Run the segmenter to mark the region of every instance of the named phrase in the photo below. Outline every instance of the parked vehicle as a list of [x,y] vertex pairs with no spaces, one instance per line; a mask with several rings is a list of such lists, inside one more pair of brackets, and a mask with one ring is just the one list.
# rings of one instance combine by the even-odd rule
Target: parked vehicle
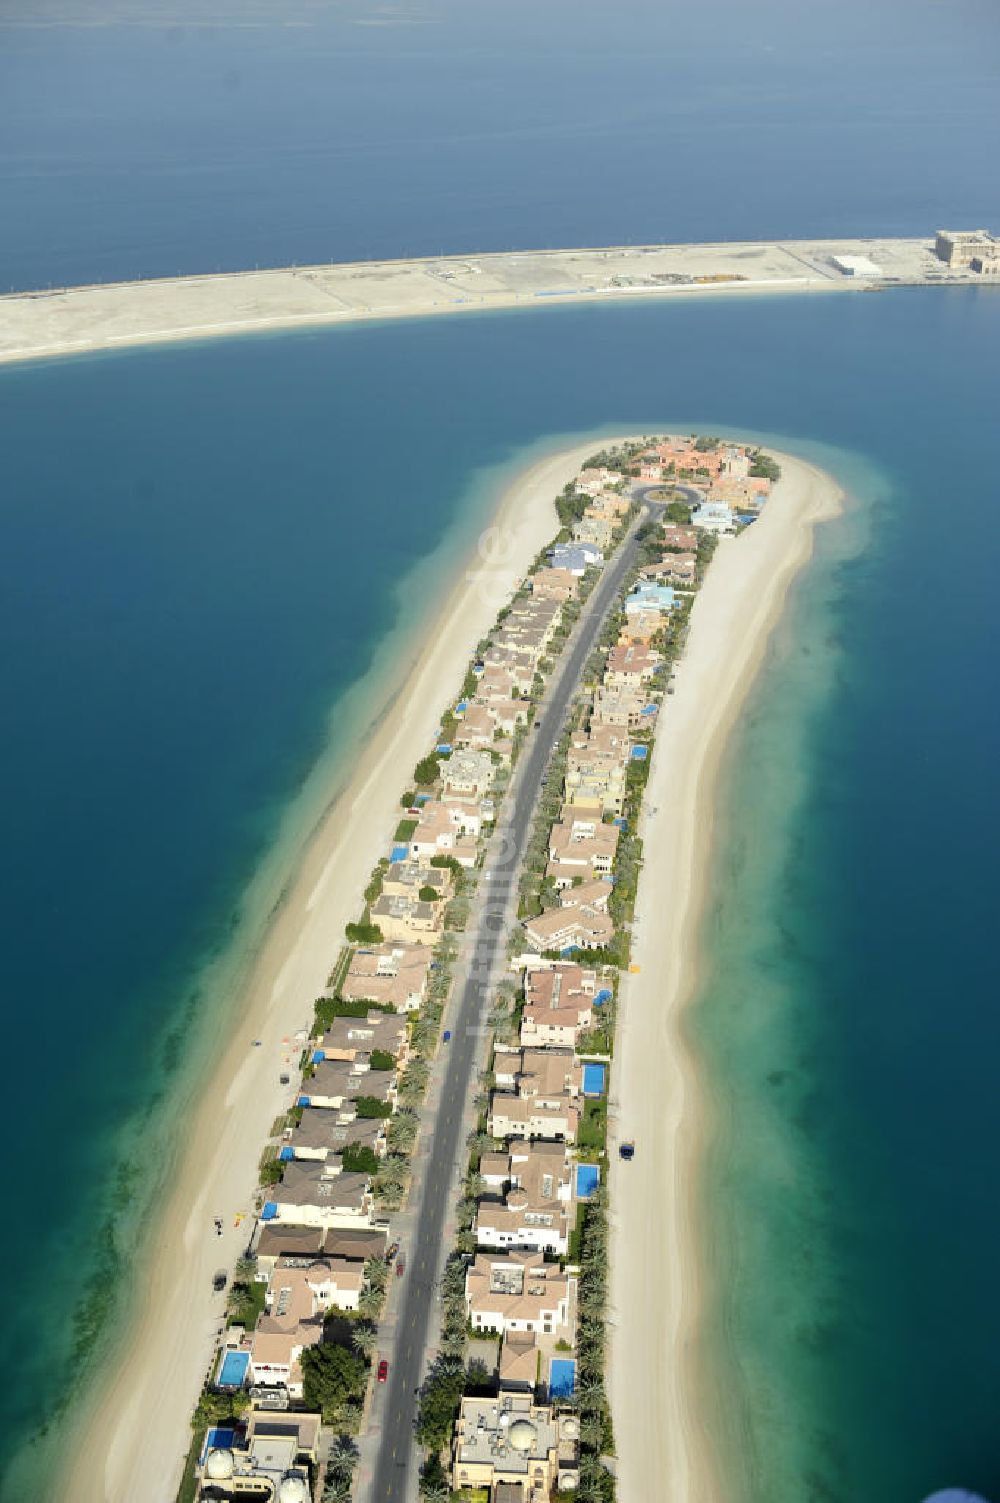
[[224,1291],[226,1287],[228,1279],[226,1270],[218,1270],[213,1276],[213,1290],[218,1293]]
[[634,1141],[626,1140],[620,1144],[619,1151],[619,1155],[621,1159],[629,1161],[634,1158],[635,1148]]
[[450,1030],[445,1030],[443,1033],[443,1042],[448,1043],[451,1039],[452,1035]]
[[402,1277],[406,1267],[405,1256],[400,1252],[396,1264],[396,1277]]
[[388,1360],[383,1358],[379,1361],[377,1372],[377,1381],[381,1384],[387,1383],[388,1371]]

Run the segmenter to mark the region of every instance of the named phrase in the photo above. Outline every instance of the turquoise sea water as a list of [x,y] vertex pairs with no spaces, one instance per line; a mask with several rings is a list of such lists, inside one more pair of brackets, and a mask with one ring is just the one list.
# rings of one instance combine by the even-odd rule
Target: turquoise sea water
[[[996,1185],[998,1023],[991,951],[998,896],[994,857],[1000,826],[993,781],[1000,741],[992,599],[1000,546],[990,424],[976,405],[912,421],[878,465],[878,446],[828,459],[854,492],[851,513],[822,536],[816,560],[797,588],[752,703],[729,749],[709,907],[702,930],[706,969],[687,1030],[707,1083],[714,1126],[701,1202],[712,1290],[702,1345],[705,1408],[728,1468],[727,1497],[773,1503],[849,1499],[921,1499],[943,1483],[961,1483],[993,1498],[999,1491],[997,1314],[987,1272],[1000,1232]],[[978,509],[982,527],[957,525],[969,505]]]
[[[888,295],[555,309],[122,353],[0,373],[0,429],[9,480],[2,503],[3,781],[9,795],[3,885],[9,1045],[3,1065],[12,1217],[3,1246],[9,1353],[20,1379],[0,1396],[4,1454],[44,1421],[73,1362],[70,1316],[88,1296],[96,1319],[117,1260],[127,1268],[137,1209],[171,1166],[168,1103],[220,1025],[197,966],[243,937],[240,896],[331,734],[348,739],[364,722],[365,704],[343,698],[414,604],[426,609],[444,563],[425,563],[416,599],[404,582],[436,545],[460,553],[503,474],[538,446],[585,432],[675,426],[773,433],[824,458],[857,492],[858,506],[804,578],[732,758],[710,924],[708,988],[691,1026],[720,1119],[709,1175],[713,1258],[727,1281],[704,1334],[707,1380],[742,1489],[755,1499],[909,1499],[951,1480],[995,1488],[1000,1456],[994,1437],[1000,1349],[991,1332],[999,1209],[989,1187],[998,1111],[991,1080],[1000,1029],[990,1002],[997,824],[994,587],[1000,555],[992,466],[1000,296],[910,291]],[[4,1495],[23,1496],[23,1458]]]

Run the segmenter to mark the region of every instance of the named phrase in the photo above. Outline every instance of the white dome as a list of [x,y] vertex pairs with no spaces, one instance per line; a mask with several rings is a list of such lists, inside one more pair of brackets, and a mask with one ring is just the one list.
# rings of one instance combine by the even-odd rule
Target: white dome
[[307,1484],[300,1474],[288,1474],[281,1481],[278,1492],[278,1503],[308,1503],[308,1493]]
[[228,1480],[232,1478],[234,1470],[234,1460],[232,1451],[228,1449],[215,1449],[209,1453],[205,1467],[205,1477],[214,1481]]
[[535,1439],[535,1428],[527,1419],[518,1419],[510,1426],[509,1435],[509,1442],[512,1448],[522,1453],[527,1453],[533,1446]]
[[566,1415],[562,1421],[562,1431],[567,1438],[576,1438],[579,1433],[578,1423],[575,1417],[571,1415]]

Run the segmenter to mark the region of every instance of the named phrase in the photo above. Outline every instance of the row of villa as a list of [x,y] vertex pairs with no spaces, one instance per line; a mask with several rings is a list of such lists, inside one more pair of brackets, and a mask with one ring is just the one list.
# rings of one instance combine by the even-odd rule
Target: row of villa
[[[604,555],[621,533],[630,503],[599,490],[581,522],[588,536],[557,543],[549,557],[538,562],[470,666],[461,695],[443,717],[437,744],[415,771],[398,827],[366,890],[363,915],[352,925],[326,994],[319,1000],[294,1105],[263,1161],[257,1224],[233,1282],[227,1324],[197,1416],[210,1420],[197,1435],[191,1462],[196,1500],[254,1498],[294,1503],[318,1496],[325,1445],[332,1427],[340,1434],[359,1429],[370,1396],[377,1323],[394,1257],[393,1216],[405,1199],[422,1102],[472,884],[536,701]],[[556,1299],[553,1320],[565,1332],[572,1330],[570,1280],[538,1296],[545,1252],[520,1264],[524,1309]],[[335,1414],[317,1401],[326,1353],[339,1344],[357,1375],[357,1390]],[[509,1152],[496,1186],[538,1185],[528,1194],[549,1197],[549,1174],[531,1146],[528,1162]],[[580,545],[587,553],[564,562],[560,550]],[[512,1058],[509,1081],[516,1088],[524,1070]],[[476,1276],[488,1291],[492,1274],[484,1265]],[[508,1234],[498,1226],[496,1247],[505,1247]],[[511,1318],[526,1331],[524,1314]]]
[[[496,1028],[488,1073],[489,1099],[473,1153],[469,1180],[478,1201],[464,1249],[469,1355],[491,1378],[460,1398],[451,1444],[449,1483],[454,1490],[478,1489],[494,1503],[542,1503],[563,1490],[582,1500],[607,1497],[611,1480],[600,1464],[611,1427],[603,1387],[603,1312],[607,1261],[584,1247],[588,1228],[606,1220],[607,1109],[618,973],[628,962],[628,935],[641,852],[635,831],[672,656],[681,649],[688,609],[720,530],[698,518],[718,488],[749,481],[755,458],[747,449],[668,438],[643,452],[620,455],[621,469],[597,467],[584,471],[575,486],[590,499],[571,542],[553,552],[560,568],[592,563],[609,541],[600,530],[606,518],[621,516],[623,471],[649,480],[690,470],[705,498],[688,524],[667,520],[644,543],[643,560],[621,603],[604,661],[554,760],[547,793],[559,798],[555,818],[540,817],[541,868],[536,889],[522,899],[521,935],[512,958],[517,997],[508,1024]],[[591,1324],[585,1346],[581,1338],[581,1322]]]

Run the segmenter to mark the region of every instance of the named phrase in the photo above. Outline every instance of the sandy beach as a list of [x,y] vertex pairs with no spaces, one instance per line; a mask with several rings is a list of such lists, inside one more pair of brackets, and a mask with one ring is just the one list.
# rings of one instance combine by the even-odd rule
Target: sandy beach
[[[619,1498],[625,1503],[725,1503],[714,1464],[711,1416],[698,1411],[694,1351],[701,1301],[701,1261],[694,1213],[696,1184],[706,1124],[706,1103],[680,1024],[697,982],[699,933],[713,832],[713,806],[724,745],[763,659],[792,581],[811,556],[814,526],[838,514],[844,497],[831,477],[800,461],[780,454],[783,474],[760,519],[739,538],[722,540],[694,605],[688,644],[659,724],[643,819],[645,865],[640,886],[633,960],[641,969],[623,980],[611,1104],[612,1273],[609,1387],[615,1431]],[[636,1158],[629,1164],[618,1160],[617,1144],[633,1138]]]
[[[409,317],[465,313],[567,303],[845,291],[967,281],[973,273],[943,272],[929,239],[874,239],[627,246],[476,254],[407,260],[315,265],[32,291],[0,295],[0,364],[141,345]],[[879,274],[857,278],[836,270],[836,258],[862,254],[875,257]]]
[[[172,1503],[190,1441],[189,1417],[206,1372],[223,1305],[211,1288],[213,1270],[233,1263],[247,1243],[253,1221],[236,1219],[251,1207],[260,1154],[275,1118],[292,1104],[293,1087],[278,1084],[287,1059],[295,1080],[299,1049],[292,1036],[310,1023],[313,999],[323,988],[374,862],[385,853],[399,814],[399,797],[410,769],[427,750],[449,697],[458,689],[473,650],[532,559],[557,530],[553,499],[593,449],[593,441],[536,462],[510,484],[476,554],[457,575],[456,589],[423,634],[423,644],[399,670],[389,713],[383,713],[348,784],[328,809],[295,863],[294,873],[257,949],[251,972],[240,987],[242,1010],[194,1110],[165,1195],[141,1256],[137,1299],[122,1340],[75,1409],[57,1496],[85,1503]],[[215,1215],[225,1222],[222,1239],[212,1230]]]

